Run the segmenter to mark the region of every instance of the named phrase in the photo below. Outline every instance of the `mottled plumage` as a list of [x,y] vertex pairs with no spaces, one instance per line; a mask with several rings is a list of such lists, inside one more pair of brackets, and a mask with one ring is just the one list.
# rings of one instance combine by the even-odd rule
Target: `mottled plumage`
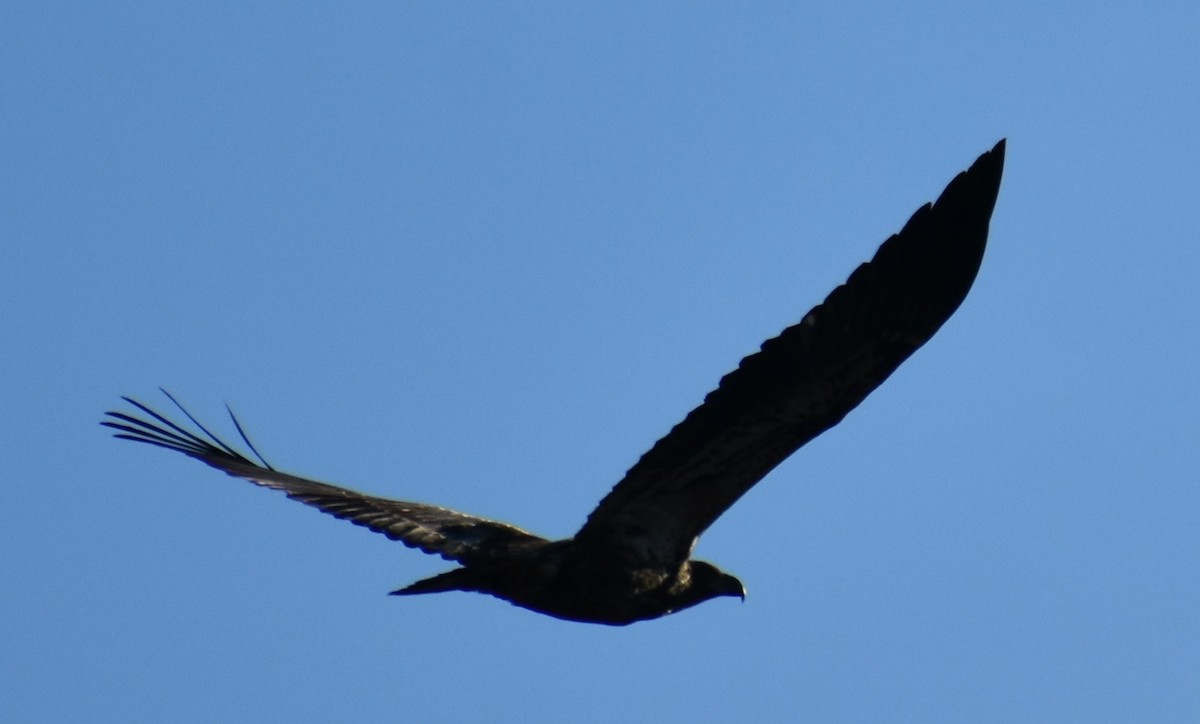
[[935,203],[924,206],[821,304],[739,364],[702,403],[645,454],[601,502],[575,537],[552,542],[510,525],[430,505],[379,498],[276,471],[262,459],[233,420],[257,462],[219,440],[180,407],[199,432],[187,430],[133,399],[124,398],[145,416],[110,411],[103,424],[117,430],[116,436],[179,451],[224,471],[421,550],[460,563],[460,567],[393,592],[402,595],[459,590],[486,593],[561,619],[618,625],[659,617],[719,596],[745,596],[741,582],[706,562],[688,560],[697,537],[742,495],[801,446],[841,420],[940,328],[965,298],[979,269],[1003,170],[1004,140],[954,179]]

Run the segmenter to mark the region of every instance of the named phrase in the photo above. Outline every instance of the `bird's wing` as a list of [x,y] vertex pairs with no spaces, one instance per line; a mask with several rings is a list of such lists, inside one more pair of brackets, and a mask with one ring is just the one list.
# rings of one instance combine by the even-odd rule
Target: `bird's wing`
[[1003,140],[950,183],[935,204],[920,207],[899,233],[885,241],[870,262],[860,265],[848,279],[798,323],[762,345],[761,351],[744,359],[696,409],[651,448],[599,504],[575,538],[599,542],[647,563],[663,564],[685,560],[697,536],[757,482],[800,447],[841,420],[942,326],[963,301],[979,269],[1002,174],[1005,145]]
[[263,460],[246,437],[235,417],[234,422],[243,439],[262,464],[257,463],[217,438],[180,406],[184,414],[199,428],[201,435],[190,431],[127,396],[126,400],[151,419],[120,412],[106,412],[109,419],[100,423],[116,430],[115,437],[142,442],[180,452],[234,476],[264,487],[281,491],[291,498],[425,552],[463,563],[482,562],[504,557],[513,547],[529,544],[544,543],[544,539],[509,525],[431,505],[381,498],[276,471]]

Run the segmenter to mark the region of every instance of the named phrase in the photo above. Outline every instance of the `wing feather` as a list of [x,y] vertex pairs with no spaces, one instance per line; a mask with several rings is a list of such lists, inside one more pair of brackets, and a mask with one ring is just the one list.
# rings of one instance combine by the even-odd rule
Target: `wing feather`
[[1005,145],[1003,140],[950,183],[936,202],[919,208],[899,233],[885,241],[870,262],[860,265],[848,279],[798,323],[762,345],[760,352],[745,358],[695,410],[643,455],[591,514],[576,539],[600,539],[647,563],[666,564],[686,559],[696,538],[743,494],[800,447],[841,420],[942,326],[963,301],[979,270],[1002,173]]
[[544,539],[510,525],[431,505],[382,498],[280,472],[265,462],[245,435],[238,420],[230,413],[238,432],[260,462],[255,462],[212,434],[180,405],[180,409],[202,434],[188,430],[134,399],[124,397],[147,417],[112,411],[105,413],[110,418],[100,424],[116,430],[115,437],[149,444],[180,452],[234,476],[264,487],[284,492],[288,497],[422,551],[466,564],[489,561],[502,557],[515,546],[544,543]]

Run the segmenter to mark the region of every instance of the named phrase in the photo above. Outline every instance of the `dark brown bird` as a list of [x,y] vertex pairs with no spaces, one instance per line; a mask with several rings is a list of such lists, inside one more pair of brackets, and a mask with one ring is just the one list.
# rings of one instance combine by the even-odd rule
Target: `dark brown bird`
[[395,596],[463,590],[489,594],[525,608],[567,620],[619,625],[665,616],[719,596],[746,596],[741,581],[709,563],[689,559],[698,537],[734,502],[801,446],[840,421],[943,325],[964,299],[978,272],[1002,175],[1005,145],[1003,140],[950,183],[934,205],[926,204],[821,304],[739,364],[701,404],[650,449],[600,503],[574,537],[552,542],[510,525],[430,505],[381,498],[279,472],[262,459],[234,417],[233,423],[258,463],[220,440],[179,406],[198,431],[189,431],[133,399],[124,398],[146,417],[110,411],[102,424],[117,430],[115,436],[179,451],[204,463],[421,550],[460,563],[460,567],[394,591]]

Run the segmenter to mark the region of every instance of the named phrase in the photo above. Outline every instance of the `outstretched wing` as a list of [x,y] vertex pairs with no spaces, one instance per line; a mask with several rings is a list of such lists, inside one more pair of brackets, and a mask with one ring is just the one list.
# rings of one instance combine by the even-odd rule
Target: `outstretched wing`
[[369,496],[355,491],[279,472],[270,467],[249,441],[235,417],[233,421],[244,441],[261,463],[256,463],[212,434],[164,390],[167,395],[199,430],[202,435],[189,431],[137,401],[127,397],[123,398],[151,419],[145,419],[126,413],[110,411],[101,424],[116,430],[115,437],[141,442],[180,452],[234,476],[264,487],[281,491],[291,498],[425,552],[467,564],[499,559],[516,546],[544,543],[544,539],[509,525],[430,505]]
[[650,449],[600,503],[576,537],[596,541],[647,563],[663,565],[687,559],[696,538],[744,493],[800,447],[841,420],[940,328],[963,301],[977,274],[985,248],[989,224],[1001,181],[1005,144],[1003,140],[950,183],[935,204],[920,207],[899,233],[885,241],[870,262],[860,265],[848,279],[798,323],[762,345],[761,351],[744,359],[695,410]]

